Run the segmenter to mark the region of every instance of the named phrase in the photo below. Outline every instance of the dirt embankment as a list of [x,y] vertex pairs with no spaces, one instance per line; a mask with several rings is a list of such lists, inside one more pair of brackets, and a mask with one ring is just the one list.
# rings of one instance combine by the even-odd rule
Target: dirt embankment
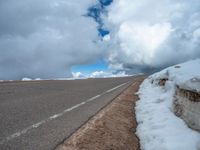
[[134,83],[119,96],[116,98],[108,105],[103,109],[95,116],[91,119],[76,132],[70,137],[62,144],[57,147],[56,150],[139,150],[139,142],[137,137],[135,134],[136,127],[137,125],[135,115],[134,107],[135,103],[139,98],[133,94],[138,91],[139,86],[145,77],[136,78]]

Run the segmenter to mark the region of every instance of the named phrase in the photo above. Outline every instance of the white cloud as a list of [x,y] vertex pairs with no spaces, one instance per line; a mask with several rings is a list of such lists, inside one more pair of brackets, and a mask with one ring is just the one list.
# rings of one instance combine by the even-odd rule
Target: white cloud
[[0,79],[20,79],[25,76],[31,78],[41,78],[45,79],[50,78],[62,78],[71,76],[70,67],[73,65],[79,65],[79,64],[92,62],[102,56],[104,52],[99,48],[98,43],[99,38],[97,28],[97,23],[91,18],[83,16],[87,13],[87,8],[98,1],[88,0],[81,1],[77,0],[70,1],[60,0],[23,0],[19,1],[7,0],[0,2]]
[[79,72],[72,72],[72,74],[73,78],[77,79],[81,78],[85,78],[85,75],[83,73]]
[[32,81],[32,79],[28,78],[24,77],[26,78],[22,78],[22,81]]
[[109,63],[109,69],[120,70],[127,72],[132,73],[130,70],[150,69],[163,67],[190,59],[200,57],[200,0],[164,0],[160,1],[156,0],[114,0],[112,4],[108,7],[108,15],[103,16],[105,25],[103,28],[110,30],[110,34],[101,39],[98,35],[97,24],[94,19],[84,16],[87,12],[87,8],[97,3],[97,0],[86,0],[82,1],[78,0],[69,1],[63,0],[21,0],[19,1],[8,0],[4,1],[0,1],[0,79],[22,79],[23,77],[48,79],[51,78],[66,78],[72,76],[70,69],[72,65],[88,64],[94,62],[100,58],[105,57],[104,59]]
[[112,5],[108,9],[108,17],[104,18],[106,25],[110,30],[111,39],[110,40],[110,53],[108,57],[111,66],[123,66],[125,70],[126,67],[132,69],[131,66],[135,66],[136,67],[140,66],[143,68],[147,67],[148,68],[157,68],[166,66],[172,64],[195,58],[200,57],[200,37],[200,29],[200,1],[196,0],[186,1],[188,0],[164,0],[160,1],[154,0],[115,0]]
[[105,41],[110,41],[110,35],[108,34],[104,36],[103,39]]
[[90,76],[92,78],[106,77],[108,77],[113,74],[102,71],[94,71],[96,72],[92,72]]
[[110,71],[105,71],[99,70],[101,71],[95,71],[88,74],[86,74],[79,72],[75,72],[71,73],[73,74],[73,79],[78,79],[93,78],[103,78],[118,77],[124,77],[128,76],[125,72],[125,71],[114,72]]
[[167,39],[170,34],[171,30],[171,27],[169,23],[151,25],[139,23],[125,22],[126,23],[122,23],[119,30],[118,35],[117,35],[121,42],[119,46],[122,51],[123,54],[127,56],[125,61],[134,62],[132,63],[137,64],[141,65],[144,63],[151,64],[152,59],[154,59],[155,53],[157,48]]
[[94,71],[96,72],[92,72],[89,76],[91,78],[100,78],[115,77],[122,77],[129,76],[123,71],[122,71],[115,73],[108,71]]

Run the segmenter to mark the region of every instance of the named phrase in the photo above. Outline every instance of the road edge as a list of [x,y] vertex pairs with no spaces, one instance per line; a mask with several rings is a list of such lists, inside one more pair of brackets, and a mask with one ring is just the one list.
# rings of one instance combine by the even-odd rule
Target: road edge
[[[121,105],[123,108],[125,105],[119,103],[123,103],[127,100],[121,100],[121,97],[129,95],[130,96],[132,100],[128,102],[129,115],[134,121],[135,126],[133,130],[129,131],[130,132],[135,136],[137,143],[136,141],[137,148],[133,150],[140,149],[139,140],[136,134],[132,133],[136,131],[137,122],[136,121],[135,114],[135,110],[132,108],[135,107],[135,103],[138,99],[138,97],[134,94],[139,88],[139,86],[145,78],[145,76],[139,76],[134,79],[133,80],[132,82],[128,83],[127,87],[117,95],[107,104],[103,107],[96,113],[87,120],[74,132],[67,137],[54,148],[57,150],[63,150],[78,149],[76,150],[83,149],[94,149],[99,144],[95,145],[93,141],[90,145],[84,143],[87,141],[93,140],[99,136],[100,135],[94,135],[97,133],[93,132],[89,134],[91,135],[87,134],[95,128],[98,128],[98,122],[101,122],[108,114],[109,113],[114,112],[111,117],[112,118],[118,114],[113,110],[118,108],[112,106],[117,105]],[[99,142],[106,142],[106,140],[106,136],[103,140],[99,139],[96,140],[97,143]],[[109,124],[108,120],[104,122],[102,123]],[[107,133],[111,132],[113,131],[101,131]],[[113,148],[112,141],[110,144],[111,148]],[[102,147],[98,149],[105,149]],[[117,147],[113,149],[118,149]],[[105,128],[102,130],[106,130]],[[119,122],[115,123],[118,124],[118,123]],[[101,141],[97,140],[102,140]],[[85,148],[84,147],[85,144]]]

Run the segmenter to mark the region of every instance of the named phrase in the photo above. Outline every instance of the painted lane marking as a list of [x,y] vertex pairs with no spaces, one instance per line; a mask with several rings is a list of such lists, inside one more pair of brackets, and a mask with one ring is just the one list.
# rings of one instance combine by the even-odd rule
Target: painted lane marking
[[42,125],[48,122],[50,122],[50,121],[62,116],[66,113],[71,111],[83,105],[85,105],[85,104],[95,100],[100,97],[117,89],[124,85],[128,84],[129,83],[131,82],[127,82],[122,84],[121,84],[109,90],[107,90],[107,91],[93,97],[85,101],[71,107],[62,111],[61,113],[55,114],[46,119],[41,121],[26,128],[9,136],[4,139],[5,140],[0,141],[0,145],[13,139],[22,136],[20,135],[26,134],[29,130],[40,127]]
[[124,85],[128,83],[127,81],[126,83],[124,83],[115,87],[111,89],[106,91],[106,93],[109,93],[115,90]]

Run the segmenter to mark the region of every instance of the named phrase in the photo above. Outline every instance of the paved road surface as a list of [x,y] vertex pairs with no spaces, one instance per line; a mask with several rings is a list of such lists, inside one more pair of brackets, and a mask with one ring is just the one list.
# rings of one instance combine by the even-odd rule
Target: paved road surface
[[93,79],[64,81],[37,81],[15,82],[0,83],[0,150],[49,150],[53,149],[67,137],[71,134],[102,108],[134,81],[135,77],[125,77],[123,78]]

